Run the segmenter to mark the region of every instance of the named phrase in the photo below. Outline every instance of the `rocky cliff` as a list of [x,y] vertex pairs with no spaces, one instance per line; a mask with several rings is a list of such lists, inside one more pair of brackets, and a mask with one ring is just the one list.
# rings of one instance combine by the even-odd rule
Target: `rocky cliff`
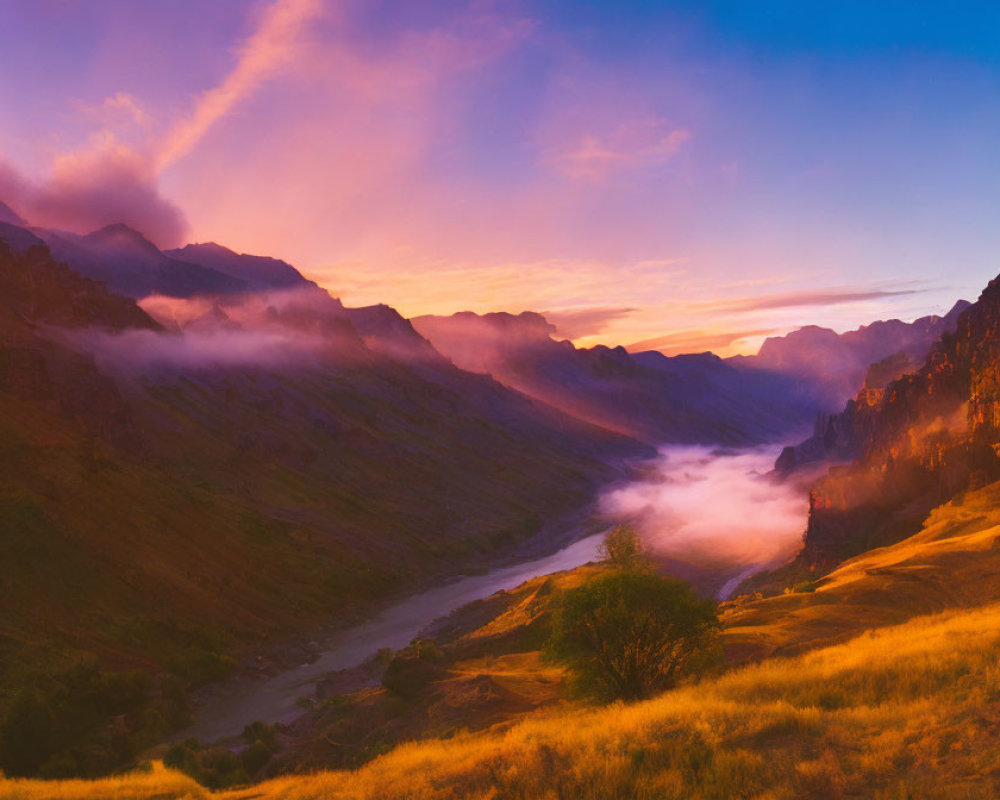
[[857,457],[852,466],[835,468],[812,489],[810,520],[800,561],[812,569],[825,568],[859,552],[894,541],[912,533],[931,507],[969,488],[977,488],[1000,477],[1000,280],[993,280],[973,305],[957,318],[955,331],[942,335],[920,367],[880,386],[880,378],[904,366],[903,360],[874,366],[864,387],[842,413],[830,419],[825,428],[826,447]]
[[755,356],[737,356],[729,359],[729,363],[763,369],[793,377],[807,387],[818,407],[828,412],[836,412],[857,392],[871,364],[902,355],[919,365],[942,334],[954,330],[959,316],[970,304],[961,299],[944,316],[931,315],[906,323],[896,319],[878,321],[841,334],[829,329],[816,326],[806,326],[784,336],[767,338]]

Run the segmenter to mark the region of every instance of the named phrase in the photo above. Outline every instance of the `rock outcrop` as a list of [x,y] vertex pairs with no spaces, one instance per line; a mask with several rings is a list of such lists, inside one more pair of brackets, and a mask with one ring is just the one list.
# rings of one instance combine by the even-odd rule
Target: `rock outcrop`
[[865,386],[842,413],[830,419],[824,431],[824,448],[857,457],[852,466],[835,468],[812,489],[810,520],[800,561],[812,569],[826,568],[859,552],[896,541],[913,532],[930,508],[962,492],[1000,479],[1000,278],[991,282],[977,301],[957,318],[955,331],[943,334],[920,367],[880,386],[882,379],[907,366],[902,358],[873,366]]

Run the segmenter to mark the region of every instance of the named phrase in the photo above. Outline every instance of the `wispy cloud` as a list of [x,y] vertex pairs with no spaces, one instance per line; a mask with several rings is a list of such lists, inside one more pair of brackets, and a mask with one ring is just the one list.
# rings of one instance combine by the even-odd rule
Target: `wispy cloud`
[[922,289],[878,290],[844,289],[828,289],[826,290],[780,293],[728,300],[711,301],[695,304],[699,309],[723,312],[744,312],[813,306],[829,306],[920,294]]
[[568,178],[594,183],[602,182],[616,172],[658,165],[670,160],[691,137],[691,131],[681,128],[673,128],[664,120],[638,120],[618,123],[606,132],[581,134],[579,138],[550,149],[544,155],[544,160]]
[[253,34],[240,46],[237,64],[221,83],[199,96],[191,114],[174,125],[158,150],[155,167],[159,171],[185,155],[199,142],[215,123],[277,71],[295,52],[301,35],[307,23],[321,13],[323,7],[320,0],[277,0],[265,10],[261,23]]
[[722,331],[688,330],[676,332],[666,335],[638,341],[626,346],[627,351],[636,352],[648,350],[657,350],[670,354],[724,350],[743,340],[759,338],[781,331],[774,328],[757,329],[736,331]]
[[638,310],[631,307],[594,307],[590,308],[551,310],[541,312],[548,322],[556,327],[555,335],[560,338],[574,340],[582,337],[595,335],[605,331],[610,323],[628,316]]

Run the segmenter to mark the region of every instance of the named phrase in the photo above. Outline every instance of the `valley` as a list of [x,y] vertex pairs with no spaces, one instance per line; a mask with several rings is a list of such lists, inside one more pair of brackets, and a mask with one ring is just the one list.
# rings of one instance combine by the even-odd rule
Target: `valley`
[[1000,797],[1000,39],[1000,3],[478,0],[168,0],[0,0],[0,650],[0,800],[993,800]]
[[[963,768],[943,743],[904,763],[870,713],[890,702],[914,715],[917,692],[946,711],[925,721],[930,737],[973,755],[978,734],[961,730],[966,679],[989,685],[987,627],[998,592],[996,469],[989,457],[988,363],[998,299],[991,287],[969,308],[862,337],[809,339],[802,357],[773,357],[798,346],[796,336],[770,344],[766,369],[754,362],[641,354],[555,342],[544,318],[521,314],[410,322],[388,306],[348,309],[286,264],[213,247],[180,251],[255,282],[255,292],[143,297],[138,304],[74,273],[22,228],[0,247],[5,285],[0,381],[5,454],[0,510],[8,570],[4,576],[2,735],[6,757],[0,795],[27,799],[53,790],[70,799],[104,791],[101,774],[147,762],[153,771],[114,784],[126,795],[243,797],[243,783],[263,797],[488,796],[539,791],[541,775],[573,795],[588,781],[604,796],[668,789],[678,796],[724,797],[732,785],[769,785],[790,798],[826,782],[849,789],[862,773],[877,784],[904,767],[917,786],[932,765]],[[594,710],[581,701],[547,644],[565,596],[615,569],[603,561],[606,531],[622,522],[636,528],[653,570],[682,579],[720,603],[718,643],[701,676],[642,704]],[[841,385],[828,379],[860,350],[875,359],[838,415],[823,405]],[[134,232],[117,227],[100,252],[163,261]],[[587,778],[575,754],[594,749],[617,768]],[[960,634],[968,644],[941,662],[941,642]],[[905,652],[917,666],[891,690]],[[36,772],[49,779],[91,777],[97,782],[32,783]],[[836,675],[840,690],[817,688],[818,675]],[[864,753],[845,767],[847,738]],[[455,349],[458,323],[474,349]]]
[[[576,727],[591,715],[571,693],[564,668],[546,656],[546,640],[565,593],[608,571],[600,551],[607,529],[624,522],[638,529],[654,567],[721,601],[718,661],[702,682],[676,689],[677,697],[724,697],[735,669],[761,669],[815,651],[836,662],[840,646],[929,614],[987,608],[992,597],[995,488],[966,468],[958,413],[974,366],[954,343],[990,336],[994,297],[989,291],[967,311],[838,337],[809,335],[799,356],[796,336],[769,344],[766,361],[664,356],[556,342],[544,317],[521,314],[408,320],[388,306],[349,309],[285,263],[201,245],[166,255],[124,225],[63,250],[65,267],[25,228],[8,225],[1,275],[6,282],[0,399],[6,452],[0,508],[7,564],[3,636],[6,766],[20,792],[36,791],[17,775],[94,776],[141,761],[164,759],[218,791],[255,780],[265,791],[322,792],[394,763],[394,749],[409,741],[491,742],[564,716]],[[196,293],[152,294],[135,303],[72,271],[100,262],[123,270],[160,269],[183,254],[255,289],[221,293],[211,280]],[[15,744],[15,735],[39,715],[67,721]],[[280,777],[319,769],[360,769],[319,783]],[[901,429],[898,407],[915,380],[931,407],[909,404]],[[843,380],[859,381],[842,414],[828,413]],[[844,378],[844,362],[880,358],[864,377]],[[853,523],[861,518],[889,528],[876,535]],[[871,486],[894,486],[871,507]]]

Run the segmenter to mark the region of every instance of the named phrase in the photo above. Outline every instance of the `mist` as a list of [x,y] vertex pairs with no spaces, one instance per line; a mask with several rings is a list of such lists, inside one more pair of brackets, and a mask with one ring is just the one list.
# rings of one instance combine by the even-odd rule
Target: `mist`
[[261,367],[280,370],[292,367],[343,365],[363,357],[363,344],[347,318],[340,302],[315,286],[220,297],[199,297],[184,299],[154,295],[143,299],[138,305],[164,327],[164,331],[132,330],[119,332],[91,329],[63,333],[77,346],[89,352],[103,365],[112,369],[145,372],[167,369],[175,370],[238,367]]
[[[664,447],[641,479],[607,492],[601,499],[602,511],[615,519],[630,520],[637,527],[651,553],[724,572],[735,578],[780,564],[794,555],[801,546],[808,516],[808,494],[799,484],[781,483],[769,476],[780,448],[768,447],[737,451],[701,447]],[[735,581],[728,581],[722,592],[735,588]]]

